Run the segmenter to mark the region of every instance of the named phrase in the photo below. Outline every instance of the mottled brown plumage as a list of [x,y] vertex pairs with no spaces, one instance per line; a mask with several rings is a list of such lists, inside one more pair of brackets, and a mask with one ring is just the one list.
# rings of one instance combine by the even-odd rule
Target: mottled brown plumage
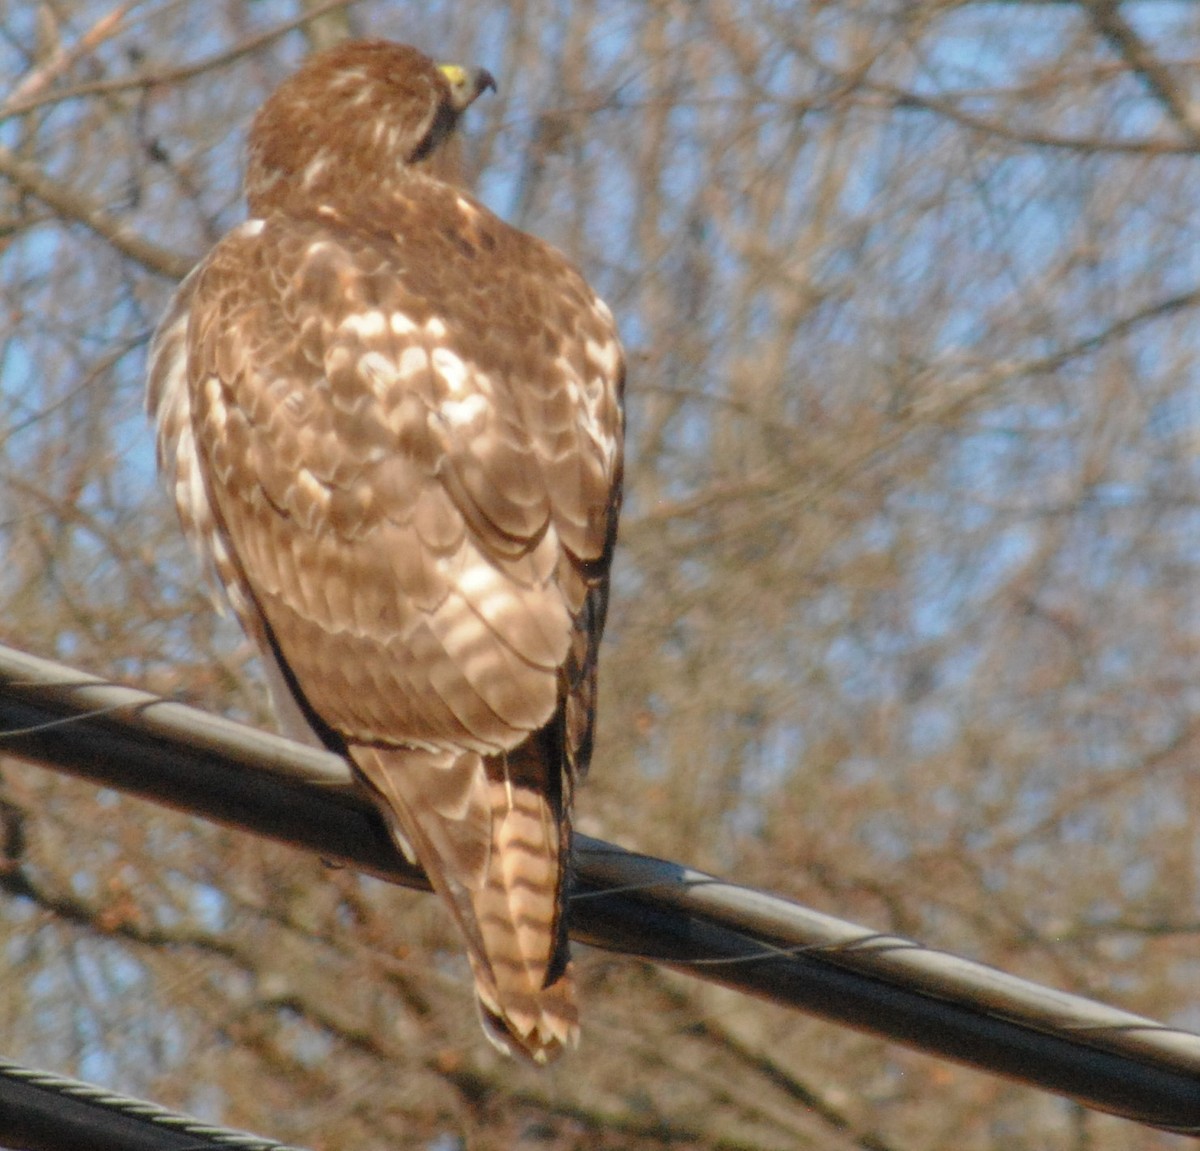
[[588,768],[594,723],[596,667],[621,490],[623,359],[610,314],[567,260],[546,244],[508,226],[450,181],[444,153],[458,118],[491,77],[437,66],[412,47],[361,41],[316,56],[270,98],[251,128],[246,186],[251,219],[228,235],[180,286],[152,345],[147,403],[157,423],[160,467],[171,483],[185,532],[208,562],[263,657],[284,729],[346,754],[362,775],[406,853],[420,861],[464,933],[487,1033],[504,1048],[543,1063],[577,1038],[577,1022],[562,911],[573,783]]

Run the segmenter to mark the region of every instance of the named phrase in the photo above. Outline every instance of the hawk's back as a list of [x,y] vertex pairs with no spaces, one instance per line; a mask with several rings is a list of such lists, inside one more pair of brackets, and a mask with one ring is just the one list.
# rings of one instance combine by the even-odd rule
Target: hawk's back
[[[561,911],[572,783],[588,764],[594,719],[595,669],[620,497],[623,363],[610,313],[561,254],[503,223],[465,193],[425,171],[423,158],[379,164],[374,180],[349,189],[330,182],[339,143],[322,135],[284,174],[254,172],[255,135],[249,183],[268,186],[257,217],[228,235],[180,288],[152,347],[149,404],[158,421],[160,457],[189,536],[207,558],[267,665],[277,706],[290,730],[346,753],[367,779],[393,829],[447,900],[467,940],[485,1017],[501,1043],[542,1061],[575,1035]],[[317,57],[288,115],[336,125],[338,103],[370,90],[379,116],[421,153],[454,102],[448,76],[410,49],[371,44],[335,49],[335,66]],[[403,67],[408,73],[389,115],[386,76]],[[269,126],[283,116],[269,103],[256,124]],[[319,116],[321,90],[336,108]],[[433,112],[412,93],[429,92]]]

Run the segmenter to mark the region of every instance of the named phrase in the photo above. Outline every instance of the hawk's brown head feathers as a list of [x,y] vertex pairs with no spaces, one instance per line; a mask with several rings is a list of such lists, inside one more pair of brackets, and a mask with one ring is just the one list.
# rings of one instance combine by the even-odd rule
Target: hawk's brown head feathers
[[312,57],[274,92],[254,119],[250,132],[245,183],[250,212],[256,216],[275,208],[303,208],[316,203],[346,201],[378,186],[387,187],[408,168],[430,162],[450,139],[461,115],[485,89],[495,88],[495,80],[484,68],[466,69],[456,65],[438,65],[414,48],[383,41],[360,41],[344,44]]

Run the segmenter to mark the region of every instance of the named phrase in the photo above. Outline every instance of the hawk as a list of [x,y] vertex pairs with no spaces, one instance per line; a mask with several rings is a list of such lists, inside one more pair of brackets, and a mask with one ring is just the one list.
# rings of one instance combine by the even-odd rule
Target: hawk
[[604,624],[622,484],[624,359],[611,313],[563,254],[501,221],[458,183],[450,144],[461,114],[494,81],[485,70],[437,64],[410,46],[363,40],[314,55],[266,101],[250,128],[245,186],[249,219],[226,235],[179,287],[151,343],[146,404],[157,426],[158,461],[185,529],[261,656],[283,730],[348,757],[408,858],[420,863],[465,939],[486,1034],[504,1050],[544,1064],[579,1036],[563,905],[573,789],[589,765],[595,719],[597,651]]

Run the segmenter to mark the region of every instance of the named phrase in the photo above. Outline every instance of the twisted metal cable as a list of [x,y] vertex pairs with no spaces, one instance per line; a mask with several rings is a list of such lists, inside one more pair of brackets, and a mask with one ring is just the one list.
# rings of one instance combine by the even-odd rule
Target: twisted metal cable
[[26,1067],[0,1057],[0,1144],[26,1151],[75,1151],[83,1146],[92,1151],[272,1151],[300,1151],[279,1142],[205,1122],[149,1102],[68,1077]]
[[[571,935],[585,943],[641,957],[952,1060],[1075,1099],[1087,1106],[1180,1134],[1200,1135],[1200,1036],[807,909],[775,896],[742,887],[670,862],[634,854],[586,836],[575,837]],[[378,815],[357,789],[342,758],[0,646],[0,750],[278,840],[407,886],[427,887],[423,875],[398,856]]]

